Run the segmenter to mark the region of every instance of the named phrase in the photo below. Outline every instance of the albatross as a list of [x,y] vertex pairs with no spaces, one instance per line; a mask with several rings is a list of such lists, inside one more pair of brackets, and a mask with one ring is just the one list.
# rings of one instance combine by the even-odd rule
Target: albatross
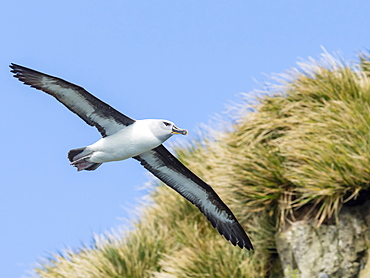
[[175,134],[187,135],[187,130],[179,128],[172,121],[155,119],[135,120],[121,113],[106,103],[97,98],[81,87],[57,77],[49,75],[12,63],[10,67],[15,77],[25,84],[51,95],[91,126],[95,126],[102,136],[100,140],[88,146],[70,150],[68,154],[68,158],[73,166],[79,171],[86,170],[90,171],[95,170],[103,163],[113,161],[118,161],[130,158],[136,159],[148,170],[161,181],[176,191],[198,208],[218,231],[222,235],[235,246],[237,245],[241,248],[254,249],[246,233],[232,212],[211,187],[186,167],[161,144]]

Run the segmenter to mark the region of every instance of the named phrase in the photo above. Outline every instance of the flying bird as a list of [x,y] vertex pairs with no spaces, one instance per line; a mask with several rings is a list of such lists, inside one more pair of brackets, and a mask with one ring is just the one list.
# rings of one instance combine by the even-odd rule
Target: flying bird
[[121,113],[88,92],[83,88],[57,77],[52,76],[12,63],[10,67],[15,78],[28,85],[51,95],[90,125],[96,127],[102,136],[100,140],[86,147],[69,150],[68,158],[73,166],[77,167],[77,171],[86,170],[96,170],[101,164],[106,162],[123,160],[131,157],[137,160],[156,177],[173,189],[197,207],[218,231],[222,235],[234,245],[238,245],[240,248],[253,249],[251,242],[244,230],[231,211],[211,187],[192,172],[186,167],[161,144],[175,134],[187,135],[187,130],[179,128],[171,121],[154,119],[135,120]]

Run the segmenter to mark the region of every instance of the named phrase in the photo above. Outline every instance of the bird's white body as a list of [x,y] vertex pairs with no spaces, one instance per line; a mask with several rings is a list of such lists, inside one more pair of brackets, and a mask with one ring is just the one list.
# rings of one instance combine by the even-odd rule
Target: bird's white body
[[118,161],[133,157],[148,151],[157,147],[170,137],[172,135],[168,133],[167,138],[159,137],[154,134],[151,127],[155,126],[155,122],[152,120],[138,120],[134,123],[126,127],[114,134],[103,138],[93,144],[87,146],[84,152],[84,155],[91,153],[91,155],[87,161],[98,163],[102,163],[112,161]]

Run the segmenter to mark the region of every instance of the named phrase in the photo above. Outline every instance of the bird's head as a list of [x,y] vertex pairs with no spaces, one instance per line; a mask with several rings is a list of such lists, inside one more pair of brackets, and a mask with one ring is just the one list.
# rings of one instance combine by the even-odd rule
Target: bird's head
[[174,134],[178,134],[187,135],[188,131],[187,130],[178,128],[173,122],[166,120],[152,120],[151,124],[151,129],[154,135],[160,139],[164,141],[171,137]]

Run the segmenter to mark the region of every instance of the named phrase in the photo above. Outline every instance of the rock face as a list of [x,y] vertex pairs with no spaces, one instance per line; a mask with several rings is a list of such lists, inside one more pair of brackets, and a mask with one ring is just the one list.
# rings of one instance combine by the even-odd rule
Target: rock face
[[308,220],[301,220],[293,223],[283,231],[276,235],[276,245],[285,277],[314,278],[312,277],[329,278],[353,278],[351,277],[370,278],[370,261],[369,257],[370,235],[370,201],[366,201],[364,204],[353,206],[344,206],[341,210],[338,216],[338,220],[331,224],[322,224],[319,228],[315,228],[315,224]]

